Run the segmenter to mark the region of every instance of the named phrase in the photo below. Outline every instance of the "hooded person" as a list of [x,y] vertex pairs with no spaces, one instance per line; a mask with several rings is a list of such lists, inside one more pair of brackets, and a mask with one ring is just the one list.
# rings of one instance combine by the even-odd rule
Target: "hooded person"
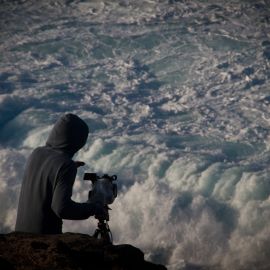
[[54,126],[49,136],[45,146],[36,148],[29,157],[24,173],[20,196],[15,231],[45,234],[57,234],[62,233],[62,219],[77,220],[81,220],[86,219],[93,215],[102,215],[107,213],[103,205],[96,203],[79,203],[75,202],[71,199],[73,186],[77,172],[77,168],[81,164],[71,160],[75,153],[85,145],[89,131],[87,124],[77,116],[73,114],[66,114],[59,119]]

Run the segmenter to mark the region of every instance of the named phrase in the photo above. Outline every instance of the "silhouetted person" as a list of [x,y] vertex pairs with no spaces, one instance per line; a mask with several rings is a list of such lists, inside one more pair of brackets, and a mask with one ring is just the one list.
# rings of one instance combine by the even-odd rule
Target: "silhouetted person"
[[71,200],[73,186],[77,172],[77,168],[80,164],[71,160],[74,154],[85,145],[89,131],[87,124],[77,116],[73,114],[66,114],[57,121],[50,134],[45,146],[36,148],[29,157],[24,173],[20,196],[15,230],[17,231],[46,234],[55,234],[62,233],[62,219],[79,220],[86,219],[92,215],[102,215],[106,213],[102,205],[93,203],[78,203]]

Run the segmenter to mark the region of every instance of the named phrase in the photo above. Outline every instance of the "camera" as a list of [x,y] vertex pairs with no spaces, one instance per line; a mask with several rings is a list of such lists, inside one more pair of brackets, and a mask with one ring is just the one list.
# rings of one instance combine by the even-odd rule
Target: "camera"
[[[92,188],[89,192],[88,197],[88,202],[97,202],[102,203],[107,210],[112,210],[108,206],[108,204],[112,204],[117,196],[117,184],[114,182],[117,180],[117,176],[115,175],[110,176],[107,174],[100,176],[95,173],[85,173],[83,179],[92,181]],[[107,217],[96,217],[98,220],[98,225],[93,236],[98,239],[102,239],[109,244],[113,244],[113,237],[108,223],[109,219],[109,212]]]
[[85,173],[83,179],[86,180],[90,180],[92,183],[92,188],[89,192],[88,196],[88,200],[94,202],[99,202],[103,204],[104,205],[112,204],[117,196],[117,184],[114,182],[117,180],[117,176],[115,175],[110,176],[107,174],[102,175],[104,176],[100,176],[95,173]]

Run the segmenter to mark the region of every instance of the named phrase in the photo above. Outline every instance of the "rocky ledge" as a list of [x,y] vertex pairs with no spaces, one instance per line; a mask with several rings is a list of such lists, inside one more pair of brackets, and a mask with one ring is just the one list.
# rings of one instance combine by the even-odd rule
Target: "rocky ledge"
[[0,269],[7,270],[51,270],[55,269],[68,270],[99,270],[106,269],[119,270],[134,269],[165,270],[166,267],[145,261],[143,252],[137,248],[127,244],[121,245],[107,245],[102,240],[94,238],[86,234],[68,233],[57,235],[39,235],[13,232],[8,234],[0,234]]

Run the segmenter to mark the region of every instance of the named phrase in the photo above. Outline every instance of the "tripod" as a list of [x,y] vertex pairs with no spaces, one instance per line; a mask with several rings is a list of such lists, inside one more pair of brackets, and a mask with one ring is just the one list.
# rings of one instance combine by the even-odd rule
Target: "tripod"
[[104,240],[107,244],[112,244],[113,242],[113,237],[110,229],[107,220],[102,219],[101,221],[99,218],[97,228],[93,236],[95,238]]

